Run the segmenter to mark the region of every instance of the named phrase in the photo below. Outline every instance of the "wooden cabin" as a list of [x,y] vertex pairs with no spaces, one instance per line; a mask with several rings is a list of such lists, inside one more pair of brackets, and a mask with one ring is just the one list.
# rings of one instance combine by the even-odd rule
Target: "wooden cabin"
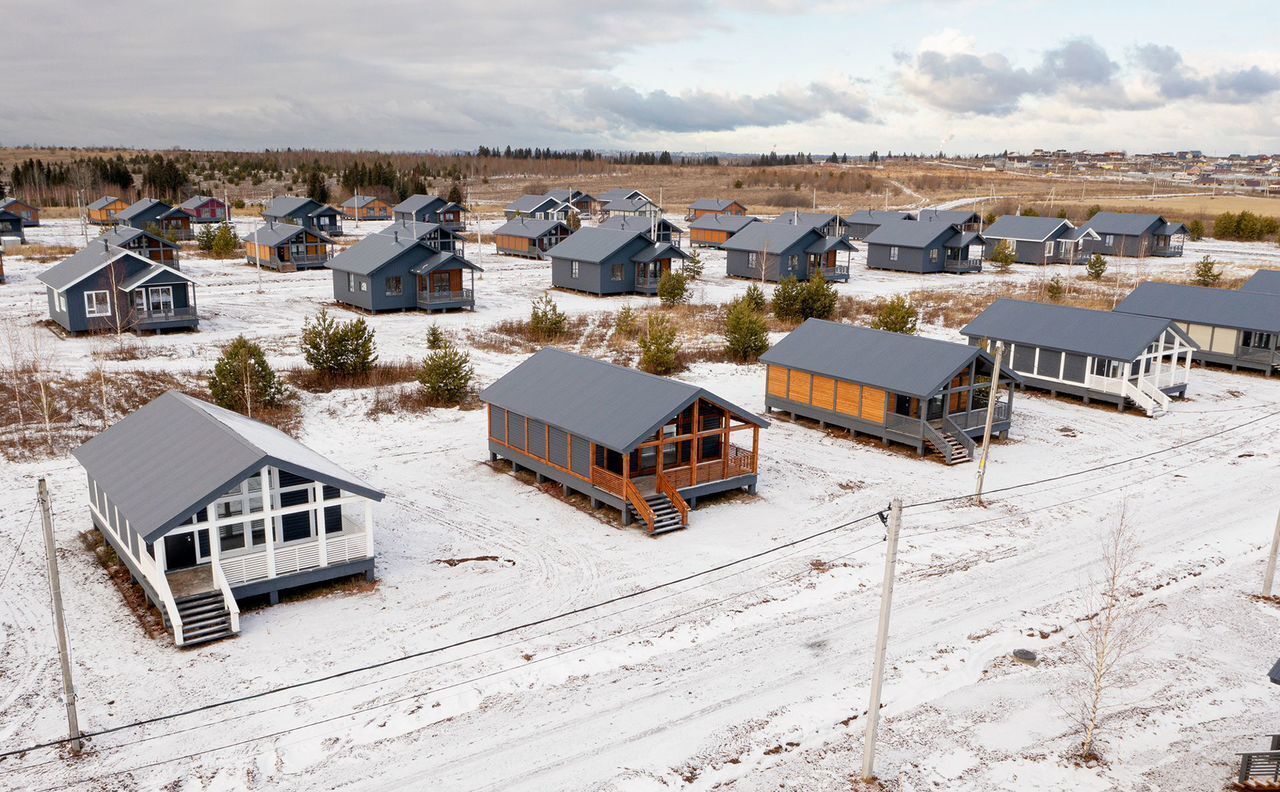
[[997,300],[961,330],[971,344],[992,351],[996,341],[1004,342],[1007,365],[1020,376],[1025,387],[1048,391],[1051,395],[1068,394],[1080,397],[1087,403],[1094,401],[1116,404],[1121,412],[1131,403],[1153,418],[1168,411],[1172,398],[1185,397],[1193,355],[1198,348],[1194,341],[1171,320],[1137,315],[1006,299]]
[[935,222],[958,226],[962,232],[978,232],[982,230],[983,220],[981,215],[975,211],[961,210],[924,209],[915,211],[915,219],[922,222]]
[[42,271],[37,277],[46,287],[49,317],[70,334],[89,332],[136,332],[199,328],[196,306],[196,282],[178,269],[176,264],[161,264],[130,250],[113,245],[108,238],[101,237],[65,260]]
[[808,227],[814,228],[827,237],[838,237],[844,235],[843,221],[838,215],[828,213],[791,211],[778,215],[770,222],[776,224]]
[[87,214],[88,222],[95,225],[115,225],[117,221],[117,214],[129,206],[128,202],[113,196],[105,196],[87,205]]
[[[870,329],[810,318],[761,357],[767,365],[766,410],[779,410],[850,431],[854,437],[860,434],[914,447],[922,457],[931,449],[949,465],[972,460],[980,443],[992,394],[994,361],[986,351],[968,345]],[[1007,395],[995,394],[992,432],[1003,440],[1011,427],[1013,388],[1021,380],[1004,366],[998,382]]]
[[693,221],[705,216],[727,215],[736,216],[746,216],[747,208],[738,201],[730,199],[697,199],[690,205],[686,220]]
[[230,217],[228,206],[220,199],[205,195],[196,195],[179,204],[177,208],[187,213],[194,224],[206,224],[227,222]]
[[[819,272],[827,281],[846,282],[850,275],[850,264],[854,246],[841,236],[826,236],[820,228],[802,223],[757,223],[749,223],[739,232],[728,239],[722,246],[726,252],[726,271],[729,276],[776,282],[792,277],[805,282]],[[842,252],[845,259],[841,262],[839,256]]]
[[21,217],[24,227],[34,227],[40,225],[40,208],[17,198],[0,199],[0,211],[8,211]]
[[178,240],[188,240],[193,238],[191,216],[185,212],[156,199],[143,198],[116,213],[116,224],[150,232],[160,236],[171,237]]
[[171,390],[72,451],[87,475],[87,497],[91,521],[160,613],[177,646],[189,646],[233,636],[240,631],[239,600],[266,595],[273,605],[282,591],[357,576],[374,579],[373,503],[383,499],[383,493],[275,428]]
[[482,269],[455,252],[441,250],[422,240],[393,234],[371,234],[333,258],[328,265],[333,273],[334,300],[370,312],[418,309],[428,311],[459,309],[475,310],[474,277]]
[[440,197],[420,194],[415,194],[394,206],[392,210],[394,220],[403,223],[421,223],[425,222],[438,223],[437,210],[449,203]]
[[568,237],[572,232],[563,222],[553,219],[532,219],[521,217],[508,221],[494,231],[493,235],[497,252],[502,254],[529,258],[542,259],[547,251]]
[[724,244],[734,235],[751,223],[759,222],[758,218],[750,216],[723,214],[705,214],[692,222],[690,226],[690,241],[692,246],[699,247],[723,248]]
[[571,215],[578,214],[578,210],[568,203],[550,195],[535,195],[527,194],[521,196],[506,206],[504,210],[505,217],[509,220],[520,218],[526,218],[542,220],[557,220],[566,223]]
[[343,235],[340,213],[332,207],[309,198],[297,196],[280,196],[273,199],[264,209],[262,213],[263,220],[269,223],[289,223],[313,230],[331,237]]
[[326,267],[332,256],[332,250],[336,243],[333,239],[315,230],[288,223],[269,223],[242,238],[246,253],[246,264],[267,267],[280,272],[287,272]]
[[465,258],[465,240],[461,234],[444,228],[437,223],[392,221],[392,223],[376,232],[383,235],[396,236],[405,239],[414,239],[425,243],[439,251],[455,253]]
[[910,212],[896,211],[860,210],[852,214],[844,220],[845,235],[849,238],[855,240],[863,240],[873,231],[887,221],[902,220],[914,220],[915,216]]
[[685,260],[689,257],[679,248],[669,243],[654,241],[646,232],[585,226],[545,253],[552,263],[552,286],[602,296],[625,294],[656,295],[661,276],[671,271],[673,260]]
[[867,264],[869,268],[915,273],[964,273],[981,271],[985,245],[985,238],[977,232],[963,230],[961,225],[937,221],[896,220],[883,223],[866,237],[867,253]]
[[377,221],[388,220],[392,219],[392,206],[386,201],[376,196],[361,195],[350,198],[341,205],[341,213],[344,219]]
[[1097,234],[1090,228],[1076,228],[1067,219],[1045,217],[1004,215],[981,233],[985,241],[984,252],[987,259],[992,259],[1002,244],[1012,252],[1016,263],[1042,265],[1061,263],[1070,264],[1083,264],[1090,258],[1084,251],[1085,242],[1098,240]]
[[602,503],[620,511],[623,526],[639,518],[651,535],[688,527],[690,513],[703,498],[737,489],[755,493],[759,466],[760,431],[768,422],[697,386],[548,347],[531,356],[479,394],[488,409],[488,444],[491,463],[506,458],[514,468],[532,471],[540,484],[549,479],[560,484],[565,495],[573,491],[589,497],[593,508]]
[[175,266],[179,256],[179,245],[167,239],[139,229],[123,226],[117,226],[90,243],[90,247],[95,243],[101,244],[105,240],[108,245],[136,253],[158,263]]
[[1234,371],[1242,368],[1260,371],[1268,376],[1280,369],[1280,294],[1211,288],[1145,281],[1116,306],[1114,311],[1171,320],[1199,346],[1195,356],[1201,361],[1228,366]]
[[26,240],[23,219],[17,214],[4,210],[0,210],[0,238],[14,238],[18,239],[20,243],[25,244]]
[[1159,215],[1137,214],[1110,212],[1097,212],[1083,227],[1092,230],[1099,238],[1087,240],[1084,247],[1086,255],[1099,254],[1106,256],[1147,257],[1181,257],[1188,232],[1183,224],[1169,222]]
[[661,217],[645,216],[632,216],[612,215],[597,224],[602,228],[609,228],[646,233],[655,241],[669,243],[677,247],[681,246],[685,232],[682,228]]

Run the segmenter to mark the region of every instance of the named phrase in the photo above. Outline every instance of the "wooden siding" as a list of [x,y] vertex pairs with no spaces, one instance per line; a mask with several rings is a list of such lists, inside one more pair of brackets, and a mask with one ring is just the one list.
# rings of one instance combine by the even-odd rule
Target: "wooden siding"
[[769,395],[800,404],[813,406],[826,411],[849,415],[871,423],[883,425],[888,394],[885,390],[786,368],[782,366],[768,365],[767,390]]
[[783,398],[787,398],[787,375],[788,371],[786,368],[774,365],[769,365],[767,378],[769,394]]
[[885,420],[885,407],[887,394],[885,390],[869,387],[863,387],[862,391],[861,414],[862,419],[872,423],[883,424]]
[[703,229],[695,228],[690,230],[690,239],[692,243],[711,244],[719,245],[727,241],[730,235],[728,231],[716,229]]
[[835,390],[835,379],[815,375],[812,380],[812,404],[823,409],[832,410],[834,406]]
[[799,403],[810,404],[811,382],[811,377],[808,373],[792,370],[791,369],[789,377],[788,399]]
[[837,385],[836,412],[856,417],[860,415],[861,403],[861,386],[856,384],[843,381],[839,381]]
[[503,234],[495,235],[495,242],[497,247],[501,249],[529,252],[533,249],[533,239],[526,237],[520,237]]

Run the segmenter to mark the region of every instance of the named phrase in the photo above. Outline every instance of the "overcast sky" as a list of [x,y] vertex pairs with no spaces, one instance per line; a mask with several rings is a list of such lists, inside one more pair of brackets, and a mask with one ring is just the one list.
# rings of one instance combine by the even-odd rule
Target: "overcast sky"
[[1044,147],[1145,150],[1197,148],[1216,153],[1280,151],[1280,4],[1272,0],[1201,2],[1050,2],[750,0],[734,4],[696,0],[642,0],[626,3],[573,0],[445,2],[394,0],[215,0],[203,3],[136,0],[104,6],[82,0],[38,0],[7,19],[0,61],[10,79],[0,91],[0,143],[251,149],[301,147],[419,150],[511,145],[691,151],[938,151],[965,153]]

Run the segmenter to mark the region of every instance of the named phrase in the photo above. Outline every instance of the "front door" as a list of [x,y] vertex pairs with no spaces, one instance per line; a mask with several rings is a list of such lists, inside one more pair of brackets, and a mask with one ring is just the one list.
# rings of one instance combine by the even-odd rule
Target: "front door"
[[194,532],[188,531],[183,533],[166,536],[164,541],[165,559],[165,566],[168,571],[189,568],[197,565],[198,561],[197,556],[196,537]]

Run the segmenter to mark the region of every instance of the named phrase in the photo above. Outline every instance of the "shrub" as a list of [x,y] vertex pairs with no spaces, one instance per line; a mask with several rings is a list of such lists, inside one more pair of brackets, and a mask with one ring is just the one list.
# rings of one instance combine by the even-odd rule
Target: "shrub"
[[570,212],[565,222],[565,223],[571,232],[577,232],[581,227],[581,218],[577,212]]
[[532,306],[529,327],[530,333],[536,340],[544,342],[554,341],[564,336],[567,326],[567,317],[560,309],[549,294],[545,294],[532,302]]
[[743,181],[740,179],[736,179],[733,183],[733,187],[736,189],[742,189],[743,185]]
[[1095,253],[1088,261],[1085,266],[1087,277],[1092,280],[1097,281],[1101,280],[1107,269],[1108,265],[1106,259],[1101,255]]
[[677,328],[667,317],[660,314],[651,314],[648,318],[645,334],[638,340],[641,349],[640,368],[654,374],[669,374],[679,370],[679,347],[677,341]]
[[724,334],[726,354],[733,360],[740,362],[751,362],[755,360],[769,348],[768,337],[768,326],[764,316],[743,298],[731,302],[727,315]]
[[1188,225],[1188,235],[1191,241],[1198,241],[1204,238],[1206,230],[1204,223],[1198,219],[1194,219]]
[[235,209],[245,209],[246,207],[245,200],[238,198],[232,201],[232,207]]
[[1046,286],[1046,295],[1054,302],[1059,302],[1065,294],[1065,287],[1060,275],[1054,275],[1048,282]]
[[622,338],[633,338],[637,336],[639,332],[639,322],[636,311],[629,305],[625,305],[619,311],[616,317],[614,325],[614,330],[615,336]]
[[774,316],[781,321],[794,322],[800,321],[803,309],[804,288],[793,275],[783,280],[775,287],[772,300]]
[[810,279],[804,286],[801,302],[801,318],[831,319],[835,314],[838,302],[838,295],[833,286],[825,281],[825,277],[819,272],[815,272]]
[[215,232],[211,224],[205,224],[196,232],[196,240],[197,248],[203,252],[212,252],[215,240]]
[[690,253],[689,258],[684,261],[682,268],[682,274],[689,280],[697,280],[702,277],[704,270],[704,265],[699,252],[695,250]]
[[469,354],[457,349],[450,344],[443,348],[434,350],[425,358],[419,371],[417,379],[426,397],[433,405],[444,406],[453,406],[461,403],[470,395],[474,373]]
[[991,255],[991,261],[996,270],[1001,273],[1007,273],[1014,263],[1016,258],[1014,250],[1007,240],[1003,240],[996,245]]
[[224,348],[214,367],[209,382],[210,395],[215,404],[250,417],[262,409],[280,406],[289,395],[289,390],[279,379],[268,363],[261,347],[242,336],[238,336]]
[[304,320],[301,338],[301,347],[306,361],[316,372],[333,377],[347,377],[365,374],[371,371],[378,359],[374,332],[361,317],[347,322],[339,322],[330,317],[326,309],[320,309],[313,322],[310,318]]
[[767,300],[762,288],[758,284],[752,283],[748,287],[741,299],[745,303],[749,305],[753,311],[763,314],[767,308]]
[[875,329],[909,335],[917,334],[919,314],[917,309],[902,295],[896,295],[880,303],[870,325]]
[[984,226],[988,227],[996,222],[998,218],[995,212],[988,212],[983,218]]
[[426,342],[428,350],[439,350],[447,348],[452,345],[445,333],[441,330],[437,324],[434,323],[428,327]]
[[1221,278],[1221,271],[1217,266],[1217,262],[1206,255],[1195,265],[1193,275],[1192,281],[1196,286],[1211,287],[1216,286],[1219,282]]
[[1065,208],[1059,210],[1056,215],[1057,218],[1062,219],[1068,219],[1068,213]]
[[1033,207],[1029,207],[1022,211],[1020,215],[1027,217],[1039,217],[1040,213]]
[[688,301],[690,296],[687,286],[687,279],[683,274],[672,271],[664,272],[659,281],[657,291],[660,301],[664,307],[673,307]]
[[1086,212],[1086,219],[1092,219],[1096,215],[1102,210],[1100,205],[1094,204],[1089,207]]
[[218,225],[217,230],[212,233],[209,250],[214,258],[224,259],[235,257],[240,247],[240,243],[230,225],[224,222]]

